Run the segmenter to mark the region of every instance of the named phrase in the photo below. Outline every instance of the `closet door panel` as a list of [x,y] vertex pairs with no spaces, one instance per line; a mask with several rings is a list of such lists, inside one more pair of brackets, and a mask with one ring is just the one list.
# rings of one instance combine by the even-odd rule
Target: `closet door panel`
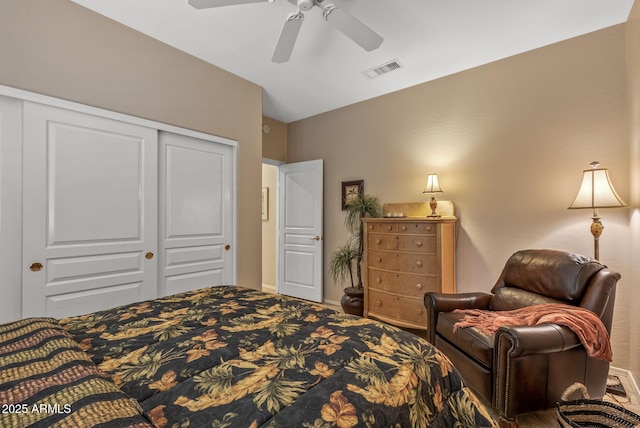
[[51,124],[49,128],[47,170],[48,168],[47,210],[50,214],[47,246],[52,247],[64,246],[69,244],[100,245],[105,241],[120,242],[142,241],[143,237],[143,208],[141,204],[140,189],[143,184],[143,140],[135,136],[110,134],[101,129],[87,129],[61,124]]
[[[224,153],[210,152],[205,149],[209,147],[191,148],[170,144],[165,146],[166,162],[166,213],[167,217],[166,226],[167,239],[190,238],[219,236],[223,234],[223,217],[220,213],[224,204]],[[206,145],[215,143],[202,143]]]
[[160,295],[167,295],[199,288],[231,283],[233,276],[232,270],[234,253],[233,244],[233,179],[234,175],[233,148],[227,145],[162,131],[160,135],[160,259]]
[[157,296],[157,265],[154,256],[157,245],[157,131],[144,127],[34,103],[24,102],[24,159],[23,182],[24,189],[23,256],[23,316],[43,315],[61,317],[84,313]]

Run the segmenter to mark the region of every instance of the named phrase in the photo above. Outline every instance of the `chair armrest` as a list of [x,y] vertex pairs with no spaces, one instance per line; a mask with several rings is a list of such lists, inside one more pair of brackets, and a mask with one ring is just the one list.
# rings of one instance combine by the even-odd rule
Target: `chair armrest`
[[424,297],[425,307],[431,308],[436,312],[450,312],[456,309],[488,309],[492,294],[476,292],[472,293],[447,294],[443,293],[427,292]]
[[[555,324],[542,324],[533,326],[520,326],[500,327],[495,334],[493,365],[494,387],[493,404],[499,411],[500,415],[508,419],[512,419],[518,414],[533,409],[528,402],[523,401],[523,397],[545,397],[548,392],[548,378],[549,374],[546,369],[538,371],[539,367],[548,355],[575,348],[581,345],[576,334],[566,327]],[[551,402],[544,405],[551,406]],[[539,375],[541,379],[536,380]]]
[[430,343],[435,344],[435,334],[438,316],[439,312],[451,312],[456,309],[488,309],[492,294],[478,292],[470,293],[450,294],[429,292],[424,295],[424,302],[427,312],[427,339]]
[[495,335],[495,347],[494,352],[498,352],[501,359],[505,357],[512,358],[526,356],[561,352],[581,345],[579,338],[573,331],[566,327],[555,324],[542,324],[533,326],[509,326],[499,328]]

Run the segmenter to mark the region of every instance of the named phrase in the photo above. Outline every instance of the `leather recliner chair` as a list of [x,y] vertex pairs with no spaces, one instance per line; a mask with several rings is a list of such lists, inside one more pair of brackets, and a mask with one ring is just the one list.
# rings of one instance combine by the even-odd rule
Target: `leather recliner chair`
[[464,314],[451,312],[456,309],[511,310],[538,304],[560,303],[583,307],[592,311],[601,318],[608,332],[611,333],[616,284],[621,276],[590,257],[555,250],[525,250],[517,252],[510,257],[491,293],[469,293],[453,294],[427,293],[424,298],[428,316],[428,340],[448,356],[470,386],[498,410],[501,426],[516,427],[518,414],[553,408],[567,387],[576,382],[584,384],[588,389],[591,397],[603,397],[610,363],[589,357],[577,336],[569,328],[554,324],[500,327],[493,335],[484,334],[474,327],[457,329],[454,333],[454,324],[463,318]]

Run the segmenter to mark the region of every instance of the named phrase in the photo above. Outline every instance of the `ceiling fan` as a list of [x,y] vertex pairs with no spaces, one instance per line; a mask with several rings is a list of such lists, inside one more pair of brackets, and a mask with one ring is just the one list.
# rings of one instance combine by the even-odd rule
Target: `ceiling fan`
[[[287,0],[298,8],[298,12],[290,15],[285,22],[273,55],[272,61],[276,63],[283,63],[289,60],[304,19],[303,11],[308,11],[316,6],[322,10],[323,18],[367,51],[375,50],[382,44],[383,38],[360,21],[348,13],[332,5],[323,5],[323,0]],[[195,8],[201,9],[251,3],[272,2],[276,0],[188,0],[189,4]]]

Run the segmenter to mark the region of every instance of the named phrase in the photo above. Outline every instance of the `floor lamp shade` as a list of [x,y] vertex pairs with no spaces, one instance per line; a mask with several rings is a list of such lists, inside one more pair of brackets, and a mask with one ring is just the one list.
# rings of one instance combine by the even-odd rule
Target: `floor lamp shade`
[[608,208],[625,207],[627,205],[620,197],[615,190],[609,177],[607,168],[593,168],[595,169],[584,170],[582,182],[579,191],[569,209],[592,208]]

